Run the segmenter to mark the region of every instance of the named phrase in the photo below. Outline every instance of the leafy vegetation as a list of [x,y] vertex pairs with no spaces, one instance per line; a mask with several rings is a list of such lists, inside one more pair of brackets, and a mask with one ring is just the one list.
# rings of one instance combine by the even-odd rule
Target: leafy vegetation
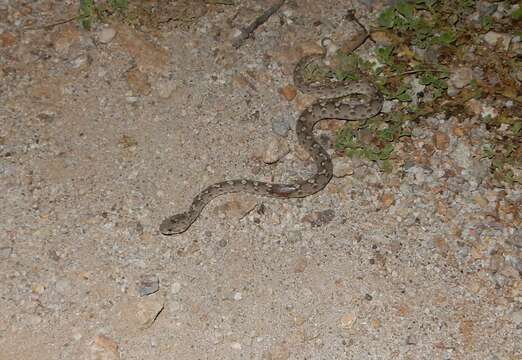
[[[399,0],[392,6],[385,8],[379,15],[377,21],[378,26],[370,31],[371,37],[380,38],[374,51],[375,62],[371,63],[353,54],[340,56],[334,75],[338,80],[357,79],[360,73],[372,79],[387,100],[395,100],[397,111],[360,123],[351,122],[338,134],[337,147],[344,150],[348,156],[356,156],[378,162],[385,170],[390,168],[389,164],[396,144],[410,133],[404,129],[404,124],[442,108],[451,109],[460,106],[461,112],[468,111],[464,105],[469,99],[484,99],[500,95],[516,102],[522,102],[513,75],[522,70],[522,62],[519,58],[499,54],[504,50],[498,47],[498,52],[493,52],[484,47],[481,37],[489,31],[511,32],[513,36],[521,35],[522,7],[515,8],[507,17],[518,23],[518,27],[512,24],[500,23],[492,15],[498,6],[498,2],[479,12],[476,0],[419,0],[413,1]],[[522,181],[514,176],[512,167],[522,167],[522,154],[520,137],[522,130],[522,118],[515,113],[502,114],[493,118],[485,116],[481,119],[492,132],[509,127],[507,135],[493,137],[492,143],[485,147],[482,155],[492,161],[492,170],[499,179],[505,181]],[[452,97],[448,96],[450,70],[461,66],[477,66],[500,79],[496,86],[474,79],[467,86]],[[470,65],[469,54],[471,50],[475,52],[474,64]],[[504,1],[508,9],[510,1]],[[371,126],[373,121],[379,126]],[[441,107],[442,102],[449,105]]]
[[108,15],[118,13],[123,14],[128,8],[128,0],[109,0],[106,4],[102,5],[96,4],[94,0],[80,0],[79,13],[78,17],[81,25],[85,30],[90,30],[94,21]]

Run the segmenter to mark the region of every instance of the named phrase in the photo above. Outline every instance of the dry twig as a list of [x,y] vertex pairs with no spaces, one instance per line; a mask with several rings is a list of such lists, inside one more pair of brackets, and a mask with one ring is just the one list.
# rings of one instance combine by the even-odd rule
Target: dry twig
[[235,39],[234,39],[232,44],[235,48],[239,48],[246,39],[250,37],[257,28],[264,23],[275,13],[283,6],[286,0],[281,0],[269,8],[262,14],[255,19],[251,24],[241,29],[241,34]]

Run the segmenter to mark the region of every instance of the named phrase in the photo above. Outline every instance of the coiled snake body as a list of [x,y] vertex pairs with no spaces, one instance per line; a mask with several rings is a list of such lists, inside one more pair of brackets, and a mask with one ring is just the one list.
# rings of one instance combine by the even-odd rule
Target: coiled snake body
[[[225,194],[242,192],[265,196],[281,198],[299,198],[309,196],[316,193],[324,188],[333,176],[333,167],[331,159],[326,150],[314,139],[313,132],[314,125],[319,121],[325,119],[360,120],[372,117],[380,112],[383,100],[381,95],[378,91],[370,82],[363,80],[352,82],[334,82],[320,85],[319,87],[308,84],[303,77],[303,71],[307,65],[321,57],[316,55],[301,58],[294,71],[294,85],[302,91],[314,93],[319,98],[312,105],[302,112],[296,124],[296,132],[299,143],[311,155],[317,170],[313,177],[291,184],[269,183],[246,179],[230,180],[213,184],[206,188],[194,198],[188,211],[170,216],[160,224],[160,232],[165,235],[179,234],[187,230],[200,214],[203,209],[213,198]],[[356,100],[353,95],[359,95]]]

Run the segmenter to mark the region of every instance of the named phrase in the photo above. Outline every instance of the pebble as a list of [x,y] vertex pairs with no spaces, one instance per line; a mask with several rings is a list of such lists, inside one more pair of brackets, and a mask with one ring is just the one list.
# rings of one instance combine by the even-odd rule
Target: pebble
[[87,54],[81,54],[70,61],[69,63],[71,67],[76,69],[79,68],[87,66],[92,62]]
[[41,323],[43,319],[42,318],[42,317],[36,314],[28,314],[27,317],[27,321],[33,326],[35,326]]
[[380,199],[381,209],[386,209],[393,205],[395,202],[395,198],[394,194],[388,193],[384,193],[381,197]]
[[482,104],[479,100],[475,99],[470,99],[465,103],[466,107],[469,111],[475,115],[480,115],[482,112]]
[[144,296],[152,294],[158,291],[159,289],[159,280],[157,276],[153,275],[145,275],[143,276],[142,276],[137,285],[138,287],[137,291],[140,296]]
[[151,86],[149,82],[147,74],[143,73],[137,68],[133,68],[127,72],[127,81],[129,86],[133,92],[142,95],[148,95],[151,91]]
[[61,294],[66,294],[71,291],[72,287],[70,281],[65,279],[60,279],[62,280],[58,280],[55,285],[56,291]]
[[170,80],[165,80],[167,81],[159,81],[156,86],[157,91],[160,98],[166,99],[170,97],[175,89],[176,89],[176,84],[174,81]]
[[507,51],[509,48],[512,39],[512,35],[505,33],[499,33],[497,32],[491,31],[482,36],[484,37],[483,38],[486,42],[487,43],[492,46],[500,46],[500,49]]
[[152,43],[146,36],[146,35],[135,30],[131,27],[127,25],[117,23],[115,27],[118,34],[116,40],[129,55],[133,57],[136,62],[137,68],[148,73],[162,73],[168,66],[170,56],[167,50]]
[[340,319],[340,327],[343,329],[348,329],[352,327],[356,320],[356,315],[352,313],[345,313]]
[[324,51],[323,47],[315,42],[305,42],[300,45],[301,55],[301,56],[316,55],[321,55],[325,52]]
[[153,324],[164,307],[164,303],[162,299],[156,295],[151,297],[143,298],[137,304],[135,311],[136,316],[136,320],[140,328],[144,329],[149,328]]
[[473,79],[473,72],[471,68],[465,67],[464,67],[453,70],[449,80],[452,85],[457,89],[461,89],[465,87],[470,84],[470,83]]
[[13,248],[11,247],[1,247],[0,250],[0,259],[6,259],[10,257],[13,251]]
[[286,118],[281,117],[277,117],[272,120],[272,131],[276,134],[283,137],[286,137],[290,129],[290,125]]
[[108,350],[114,353],[118,353],[118,345],[115,341],[108,337],[104,335],[97,335],[94,340],[94,343],[101,348]]
[[[97,335],[94,340],[94,344],[101,349],[102,349],[113,355],[112,357],[100,357],[103,359],[120,359],[118,347],[119,349],[119,347],[116,341],[104,335]],[[99,355],[98,358],[100,358]]]
[[242,300],[242,294],[239,292],[235,292],[233,295],[233,299],[236,301],[238,301]]
[[296,97],[297,93],[297,89],[292,85],[287,85],[285,86],[279,90],[281,94],[287,101],[291,101]]
[[411,335],[408,335],[406,339],[406,344],[409,345],[415,345],[417,344],[417,340],[416,340],[415,336]]
[[278,344],[273,347],[270,352],[268,352],[264,353],[262,359],[265,360],[288,360],[290,357],[290,351],[287,345],[285,344]]
[[513,321],[517,326],[522,325],[522,309],[516,311],[511,314],[511,318]]
[[482,208],[487,208],[489,204],[488,200],[484,197],[478,194],[474,196],[474,200],[476,204],[480,206]]
[[435,146],[438,150],[446,150],[449,146],[450,140],[449,136],[445,133],[440,131],[435,132],[435,133],[433,137],[433,141]]
[[234,194],[229,196],[227,201],[219,205],[214,208],[214,212],[218,215],[219,218],[230,219],[240,219],[244,217],[252,211],[257,205],[257,201],[254,197],[248,196],[243,196],[239,194]]
[[73,44],[79,43],[80,39],[80,34],[76,26],[66,25],[67,26],[58,27],[58,30],[52,33],[51,36],[53,47],[56,51],[62,55],[67,53]]
[[378,319],[373,319],[372,318],[371,323],[372,328],[376,329],[380,329],[382,325],[381,321]]
[[5,32],[1,34],[0,35],[0,47],[2,47],[4,48],[13,46],[16,42],[17,40],[16,35],[10,32]]
[[308,264],[308,262],[306,258],[304,257],[299,257],[295,262],[293,267],[294,271],[294,273],[303,273],[305,270]]
[[342,178],[346,176],[351,175],[354,173],[354,164],[349,158],[345,157],[337,157],[332,159],[333,167],[333,175],[338,178]]
[[174,294],[178,294],[180,292],[181,288],[181,284],[178,282],[176,282],[171,285],[171,293]]
[[288,243],[290,244],[294,244],[300,242],[302,239],[302,232],[300,231],[288,231],[285,235],[286,238]]
[[236,342],[232,342],[230,345],[231,348],[235,350],[240,350],[242,349],[242,345],[240,343]]
[[106,27],[99,31],[97,35],[97,40],[101,43],[106,44],[112,41],[114,38],[116,34],[116,30],[115,29],[110,27]]
[[45,290],[45,286],[42,284],[34,284],[31,288],[32,293],[42,295]]
[[281,138],[277,138],[273,137],[268,143],[266,148],[262,156],[263,162],[267,164],[272,164],[278,161],[288,154],[290,150],[287,142]]
[[306,222],[310,223],[313,227],[319,227],[327,224],[331,222],[335,217],[335,211],[332,209],[328,209],[326,210],[314,212],[310,214],[305,215],[302,219],[302,222]]

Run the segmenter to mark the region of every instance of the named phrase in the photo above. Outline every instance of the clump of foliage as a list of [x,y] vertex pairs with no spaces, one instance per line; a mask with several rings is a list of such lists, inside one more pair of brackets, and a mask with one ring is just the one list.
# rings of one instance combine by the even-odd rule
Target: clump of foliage
[[[475,0],[417,0],[413,1],[399,0],[395,4],[384,9],[377,18],[378,26],[370,31],[370,36],[379,34],[388,41],[380,41],[374,52],[376,61],[370,63],[353,54],[346,55],[340,54],[335,75],[338,80],[355,80],[361,72],[374,81],[386,99],[398,102],[398,110],[357,125],[350,123],[338,134],[337,147],[345,150],[347,155],[361,157],[378,163],[389,169],[389,161],[393,155],[394,144],[409,134],[404,129],[405,119],[418,117],[441,109],[440,104],[463,104],[470,99],[483,99],[500,94],[515,101],[521,101],[513,75],[522,68],[520,58],[499,55],[485,48],[480,37],[490,30],[508,32],[521,36],[522,7],[517,7],[509,16],[512,22],[518,23],[518,33],[514,24],[498,23],[492,15],[499,4],[491,4],[490,8],[479,10]],[[506,124],[511,127],[509,134],[503,136],[504,142],[494,144],[485,152],[492,161],[492,167],[496,175],[506,181],[522,181],[513,176],[512,167],[522,165],[520,134],[522,126],[520,114],[502,114],[488,123],[488,127],[506,129]],[[500,81],[496,87],[485,82],[474,80],[454,98],[448,96],[450,69],[463,65],[470,67],[470,59],[466,57],[472,45],[477,63],[471,66],[478,66],[499,77]],[[383,123],[387,125],[387,135],[383,137]],[[380,123],[380,127],[370,126],[371,122]],[[364,142],[363,138],[373,138],[370,142]],[[422,93],[418,90],[423,85]]]
[[86,30],[90,30],[94,21],[102,17],[114,14],[122,14],[127,10],[129,5],[127,0],[109,0],[103,4],[99,5],[93,0],[80,0],[79,13],[79,18],[81,26]]

